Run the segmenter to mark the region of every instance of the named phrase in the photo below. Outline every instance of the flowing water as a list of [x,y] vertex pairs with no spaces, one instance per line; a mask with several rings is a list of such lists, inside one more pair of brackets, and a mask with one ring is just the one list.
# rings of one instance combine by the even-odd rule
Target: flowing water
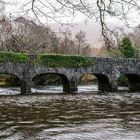
[[[48,87],[48,90],[42,90],[42,88],[34,89],[31,90],[36,94],[25,96],[19,95],[19,88],[0,88],[0,139],[3,140],[140,140],[140,93],[130,93],[126,92],[112,93],[100,93],[96,92],[97,87],[93,86],[79,86],[79,93],[75,94],[60,94],[56,92],[62,92],[62,87]],[[37,92],[41,92],[43,94],[35,93]]]

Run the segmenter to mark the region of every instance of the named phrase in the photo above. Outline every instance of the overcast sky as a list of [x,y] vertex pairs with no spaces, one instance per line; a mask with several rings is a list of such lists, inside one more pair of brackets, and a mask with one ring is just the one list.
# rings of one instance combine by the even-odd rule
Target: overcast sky
[[[71,16],[66,13],[63,13],[69,16],[64,16],[62,13],[62,16],[58,15],[57,15],[58,17],[53,16],[61,22],[64,23],[78,23],[78,28],[77,26],[73,26],[75,27],[70,30],[75,33],[75,31],[77,32],[80,30],[86,32],[87,36],[88,42],[94,46],[98,46],[97,42],[98,43],[99,42],[98,37],[100,37],[101,31],[101,27],[97,22],[96,24],[94,19],[91,19],[89,20],[87,17],[80,13],[77,13],[75,17]],[[25,4],[32,0],[4,0],[8,3],[11,3],[7,5],[6,4],[4,13],[0,13],[3,14],[5,14],[9,16],[11,12],[11,17],[16,18],[14,17],[18,17],[24,15],[29,18],[31,18],[37,21],[34,14],[31,12],[30,12],[27,14],[25,14],[24,10],[31,9],[31,3],[24,7],[23,8],[23,4]],[[68,27],[68,26],[63,27],[59,25],[54,24],[52,24],[57,22],[55,22],[49,18],[48,20],[42,16],[38,15],[38,16],[40,20],[44,25],[47,24],[52,27],[55,31],[59,30],[59,28],[64,29]],[[140,24],[140,15],[136,14],[133,10],[129,16],[131,22],[131,26],[132,24],[134,28],[135,27],[139,24]],[[109,27],[114,28],[118,27],[119,29],[120,25],[122,29],[122,22],[117,20],[114,18],[107,18],[107,21],[109,25]],[[44,7],[40,5],[36,5],[42,10],[43,10],[48,13],[47,8]],[[124,30],[124,32],[128,32],[133,30],[131,29],[129,29],[124,26],[123,26]],[[55,0],[47,0],[53,5]],[[86,25],[85,25],[81,23],[86,23],[86,21],[88,21]],[[45,0],[41,0],[42,2],[47,1]],[[92,21],[94,22],[90,22],[90,21]],[[93,1],[95,0],[91,0]]]
[[[6,13],[9,17],[10,13],[13,17],[17,16],[26,15],[26,16],[31,18],[35,18],[35,15],[31,12],[28,13],[28,15],[23,12],[24,11],[31,8],[31,4],[29,4],[25,7],[22,6],[30,1],[32,0],[7,0],[6,1],[7,3],[11,3],[5,6],[5,15]],[[57,15],[56,19],[59,21],[66,23],[71,22],[77,23],[78,22],[82,22],[88,19],[87,18],[87,17],[80,13],[76,14],[76,16],[74,17],[69,15],[65,13],[65,17],[64,15]],[[49,23],[53,23],[52,22],[54,23],[55,21],[50,19],[46,21],[46,18],[45,18],[41,16],[37,16],[39,17],[41,21]],[[45,11],[48,9],[44,7],[40,5],[37,6],[42,10],[44,8],[44,12]],[[49,0],[53,5],[53,1],[56,1],[54,0]],[[49,15],[54,16],[53,14],[49,14]],[[50,12],[49,10],[48,13]],[[3,14],[2,12],[1,14]]]
[[[22,11],[32,8],[31,7],[31,4],[27,4],[27,6],[23,7],[23,4],[25,4],[29,2],[30,1],[32,0],[4,0],[8,3],[9,3],[11,4],[4,6],[6,7],[5,10],[5,14],[9,15],[10,12],[13,17],[18,16],[20,16],[25,14],[26,13]],[[75,22],[73,23],[81,22],[85,22],[87,19],[87,17],[82,14],[78,13],[77,13],[75,17],[71,16],[66,13],[64,14],[67,16],[61,15],[56,15],[52,14],[49,10],[47,11],[47,8],[38,3],[37,2],[38,7],[42,10],[43,10],[48,13],[51,13],[50,16],[54,16],[55,19],[61,22],[67,23],[68,22]],[[140,15],[136,14],[133,10],[129,16],[131,25],[135,26],[140,23]],[[50,17],[47,21],[42,14],[40,17],[40,15],[38,16],[41,21],[45,23],[51,23],[55,21],[50,19]],[[116,20],[118,19],[112,18],[108,18],[107,21],[110,22],[117,24],[118,22],[118,24],[122,24],[121,21]],[[36,19],[35,18],[34,14],[31,12],[29,12],[27,16],[31,18],[32,18]],[[53,5],[54,5],[55,0],[47,0]],[[45,2],[45,0],[40,0],[43,2]],[[93,20],[92,18],[91,20]]]

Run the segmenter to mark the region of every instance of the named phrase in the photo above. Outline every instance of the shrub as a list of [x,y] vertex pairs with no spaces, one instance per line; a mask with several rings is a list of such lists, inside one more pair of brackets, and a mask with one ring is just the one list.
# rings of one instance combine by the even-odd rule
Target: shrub
[[132,44],[129,38],[128,37],[124,37],[122,40],[122,41],[120,45],[120,50],[123,56],[127,58],[135,57],[135,52],[136,54],[134,47],[133,49]]
[[129,82],[126,76],[125,75],[121,75],[118,79],[118,85],[121,86],[127,86],[125,87],[129,86]]

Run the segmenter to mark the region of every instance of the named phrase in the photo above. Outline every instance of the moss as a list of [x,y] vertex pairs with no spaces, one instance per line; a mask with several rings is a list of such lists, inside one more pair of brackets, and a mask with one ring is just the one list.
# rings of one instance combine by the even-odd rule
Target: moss
[[37,62],[37,64],[42,65],[44,65],[50,67],[67,67],[74,68],[83,67],[87,67],[93,64],[93,63],[88,57],[76,56],[61,55],[57,55],[53,54],[55,55],[47,54],[41,54],[43,55],[38,55]]
[[20,53],[6,52],[0,52],[0,63],[9,62],[27,62],[28,60],[28,55],[25,53]]
[[[41,54],[36,56],[38,57],[34,59],[36,60],[31,61],[33,62],[38,66],[43,65],[49,67],[65,67],[72,68],[87,67],[93,65],[94,62],[92,61],[87,57],[80,56],[66,55],[50,54]],[[11,62],[28,62],[29,60],[29,55],[25,53],[21,53],[5,52],[0,52],[0,63]]]

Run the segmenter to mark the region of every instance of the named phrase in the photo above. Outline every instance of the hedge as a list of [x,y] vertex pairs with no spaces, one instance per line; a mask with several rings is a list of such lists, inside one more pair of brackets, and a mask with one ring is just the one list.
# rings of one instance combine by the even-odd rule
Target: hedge
[[53,54],[55,55],[51,54],[53,55],[49,54],[50,55],[46,54],[41,54],[43,55],[38,55],[37,60],[37,64],[42,65],[44,65],[50,67],[67,67],[74,68],[83,67],[87,67],[91,65],[92,65],[92,63],[90,59],[88,57],[78,56],[70,55],[72,56],[66,55],[59,55]]
[[27,62],[28,60],[28,55],[25,53],[20,53],[6,52],[0,52],[0,63],[9,62]]
[[[39,66],[42,65],[49,67],[67,67],[72,68],[87,67],[93,64],[93,60],[92,62],[88,57],[79,56],[69,55],[50,54],[40,54],[36,56],[34,60],[31,61],[35,63],[35,65]],[[0,52],[0,63],[9,62],[27,62],[31,59],[29,59],[29,55],[26,53],[21,53],[5,52]]]

